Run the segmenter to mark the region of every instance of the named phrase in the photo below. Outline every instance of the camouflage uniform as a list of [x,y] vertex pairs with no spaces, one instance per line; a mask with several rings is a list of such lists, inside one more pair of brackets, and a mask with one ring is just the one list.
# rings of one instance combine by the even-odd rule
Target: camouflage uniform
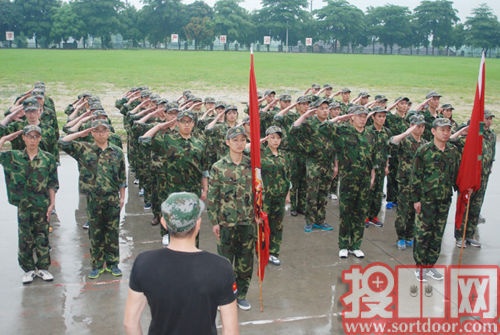
[[[495,156],[496,148],[496,135],[494,131],[489,129],[483,131],[482,161],[481,182],[479,190],[473,192],[470,198],[469,213],[465,238],[468,239],[473,239],[475,234],[481,209],[484,199],[489,177]],[[455,231],[455,238],[460,241],[463,237],[463,233],[464,221],[459,229]],[[463,219],[465,222],[465,214]]]
[[[57,190],[59,186],[58,181],[56,159],[49,153],[39,150],[37,155],[31,161],[26,151],[11,150],[0,153],[0,163],[4,168],[8,198],[9,203],[18,208],[18,261],[20,266],[25,272],[37,269],[47,270],[51,262],[49,242],[49,223],[46,216],[49,203],[49,189]],[[33,257],[33,251],[36,255],[36,263]]]
[[[398,157],[398,149],[391,146],[389,166],[389,174],[387,175],[386,196],[386,202],[397,202],[398,198],[398,183],[396,177],[398,169],[399,164]],[[399,114],[387,113],[385,127],[389,129],[393,134],[401,134],[409,127],[409,123],[402,117]]]
[[61,149],[77,160],[82,167],[80,171],[80,191],[88,195],[89,230],[91,263],[93,269],[104,269],[104,262],[109,268],[119,263],[119,229],[120,205],[119,190],[126,187],[126,178],[124,154],[121,149],[111,144],[103,150],[93,143],[73,141],[67,142],[60,140]]
[[267,146],[261,152],[261,171],[263,183],[264,207],[264,211],[268,214],[270,230],[270,255],[279,256],[283,230],[283,221],[285,210],[285,201],[290,185],[286,160],[281,151],[275,156]]
[[291,185],[290,192],[291,210],[300,213],[304,213],[306,205],[306,178],[305,153],[299,149],[301,148],[290,137],[290,130],[293,124],[300,116],[300,114],[296,112],[290,112],[282,116],[275,115],[274,119],[274,123],[281,128],[284,132],[280,149],[284,151],[288,166]]
[[368,213],[368,206],[371,172],[375,167],[375,154],[376,148],[370,141],[370,137],[366,129],[359,133],[351,124],[341,125],[335,125],[329,122],[323,126],[323,129],[329,132],[328,136],[332,141],[336,151],[339,164],[339,178],[340,188],[339,201],[340,219],[338,243],[339,243],[339,249],[358,250],[361,244],[365,228],[364,221]]
[[217,247],[219,255],[226,257],[233,265],[235,272],[238,291],[238,299],[245,299],[251,280],[254,261],[254,250],[256,238],[256,229],[253,210],[252,181],[250,158],[244,154],[241,162],[237,165],[233,163],[228,154],[215,163],[211,168],[207,201],[208,216],[212,225],[220,225],[220,239]]
[[[155,157],[161,157],[162,166],[156,171],[157,175],[156,184],[152,190],[152,193],[156,193],[158,199],[165,199],[171,194],[175,192],[189,192],[200,196],[202,188],[201,181],[203,177],[208,177],[208,169],[205,154],[205,147],[204,142],[193,136],[185,140],[178,132],[171,132],[169,133],[157,134],[154,138],[148,137],[140,137],[139,141],[146,150],[150,152],[155,151]],[[162,236],[167,232],[163,229],[161,229]]]
[[290,136],[300,149],[300,151],[306,153],[306,200],[305,215],[306,225],[320,225],[325,224],[327,199],[333,177],[333,164],[334,152],[329,140],[323,140],[323,136],[320,132],[320,127],[322,122],[315,116],[296,127],[294,125],[290,131]]
[[441,247],[441,242],[445,227],[458,169],[460,158],[459,152],[452,144],[447,143],[444,151],[439,150],[435,145],[433,141],[420,147],[416,152],[413,167],[411,178],[411,188],[412,186],[411,199],[412,203],[421,202],[421,212],[416,215],[415,226],[415,239],[413,252],[413,256],[417,266],[431,266],[435,264],[439,256]]
[[382,202],[385,173],[385,168],[390,155],[390,151],[389,140],[392,135],[391,131],[384,126],[379,132],[373,125],[366,128],[370,137],[372,137],[370,141],[375,148],[376,156],[374,164],[378,167],[375,174],[375,182],[370,192],[367,218],[372,219],[376,217],[380,211]]
[[395,226],[398,240],[402,240],[409,241],[413,240],[415,221],[415,209],[411,200],[412,188],[410,184],[410,180],[415,154],[418,148],[428,142],[422,138],[418,143],[412,135],[409,135],[396,146],[397,154],[399,163],[397,169],[396,179],[398,186],[398,196],[397,200],[398,204],[397,214],[395,222]]
[[210,167],[224,156],[229,152],[228,148],[225,142],[225,137],[228,130],[230,128],[226,122],[218,123],[210,129],[205,129],[204,135],[206,142],[206,154],[208,165]]

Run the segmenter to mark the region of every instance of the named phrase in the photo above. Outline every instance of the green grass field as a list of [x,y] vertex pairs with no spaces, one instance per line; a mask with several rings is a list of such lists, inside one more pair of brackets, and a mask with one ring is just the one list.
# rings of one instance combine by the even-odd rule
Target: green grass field
[[[7,109],[15,96],[30,88],[33,82],[41,80],[47,84],[47,94],[55,99],[57,108],[63,108],[81,92],[88,91],[101,97],[106,108],[112,108],[114,100],[123,92],[133,86],[144,85],[168,99],[175,99],[185,89],[190,89],[194,94],[202,97],[210,95],[231,103],[238,103],[247,99],[250,54],[246,52],[199,52],[160,50],[36,50],[0,49],[0,108]],[[392,103],[397,96],[406,95],[416,104],[422,101],[428,91],[435,90],[442,93],[442,103],[452,103],[456,108],[456,118],[461,121],[469,116],[474,96],[480,59],[476,58],[372,55],[306,54],[255,53],[256,78],[259,90],[271,88],[280,93],[290,93],[295,98],[314,82],[319,84],[330,83],[336,88],[349,87],[353,91],[352,98],[362,89],[374,94],[385,94]],[[486,106],[493,110],[500,110],[500,100],[496,94],[500,91],[500,59],[487,59]]]

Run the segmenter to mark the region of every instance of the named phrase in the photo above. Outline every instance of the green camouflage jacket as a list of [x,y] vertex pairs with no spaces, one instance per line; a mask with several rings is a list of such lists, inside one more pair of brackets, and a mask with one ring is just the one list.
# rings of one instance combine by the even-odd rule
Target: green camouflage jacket
[[276,157],[267,146],[261,149],[261,172],[263,183],[263,192],[264,196],[268,195],[282,197],[286,196],[290,186],[288,171],[289,170],[286,164],[286,160],[282,153],[279,151]]

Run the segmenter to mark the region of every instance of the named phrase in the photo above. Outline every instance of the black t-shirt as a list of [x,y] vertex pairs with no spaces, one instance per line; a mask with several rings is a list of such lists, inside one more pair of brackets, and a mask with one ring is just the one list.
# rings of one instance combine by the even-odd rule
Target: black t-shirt
[[152,318],[148,334],[217,334],[215,320],[218,306],[225,305],[235,300],[236,296],[236,285],[232,265],[224,258],[205,251],[191,253],[174,251],[167,248],[142,253],[136,258],[131,272],[129,285],[132,290],[144,293],[150,306]]

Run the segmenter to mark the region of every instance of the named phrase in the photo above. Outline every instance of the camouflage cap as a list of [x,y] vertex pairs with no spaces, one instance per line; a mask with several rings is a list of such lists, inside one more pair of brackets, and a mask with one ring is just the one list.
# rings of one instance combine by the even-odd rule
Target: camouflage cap
[[424,115],[420,114],[412,114],[409,118],[409,120],[410,124],[414,125],[418,125],[425,124],[425,120]]
[[179,111],[179,113],[177,115],[177,120],[181,120],[183,117],[187,117],[193,120],[195,119],[195,115],[192,111],[188,110],[181,110],[183,111]]
[[190,94],[192,93],[191,90],[184,90],[182,94],[184,96],[192,95]]
[[447,118],[443,118],[439,117],[435,119],[432,124],[432,128],[441,127],[447,127],[445,126],[451,127],[451,121]]
[[327,104],[329,105],[331,101],[330,99],[325,99],[325,98],[323,99],[318,99],[320,100],[316,101],[315,106],[319,107],[320,106],[323,104]]
[[95,102],[90,103],[89,101],[89,108],[91,111],[96,110],[102,110],[104,109],[101,103],[99,102],[93,101]]
[[396,100],[395,98],[395,102],[404,101],[410,102],[409,101],[411,100],[409,98],[404,96],[402,96],[398,97]]
[[283,135],[282,129],[280,127],[276,126],[271,126],[267,128],[265,133],[266,135],[266,136],[277,133],[278,134],[279,134],[281,138]]
[[215,98],[211,97],[205,97],[204,102],[207,103],[213,103],[217,102],[215,100]]
[[107,120],[94,120],[93,122],[92,120],[91,126],[92,128],[96,128],[100,126],[103,126],[107,128],[108,130],[110,127],[110,126]]
[[217,109],[218,108],[224,108],[225,110],[225,106],[226,107],[224,102],[220,101],[217,101],[216,104],[215,108]]
[[157,103],[159,105],[165,105],[165,107],[168,103],[169,102],[168,99],[164,98],[160,98]]
[[38,101],[35,97],[29,97],[23,101],[23,108],[25,112],[28,111],[34,111],[39,109],[40,107],[40,105]]
[[23,134],[27,134],[33,131],[35,131],[39,133],[40,134],[42,134],[41,128],[39,126],[33,125],[28,125],[23,128]]
[[245,137],[247,136],[245,130],[242,126],[235,126],[237,127],[233,127],[228,130],[226,136],[226,140],[228,140],[236,137],[240,135],[244,135]]
[[375,97],[374,97],[377,102],[385,101],[389,101],[388,100],[385,96],[386,95],[375,95]]
[[332,89],[333,88],[332,85],[331,85],[327,83],[328,84],[324,84],[323,87],[323,88],[328,89]]
[[348,88],[343,88],[341,91],[341,93],[349,93],[352,91]]
[[310,103],[311,101],[309,97],[310,96],[301,96],[297,98],[297,103]]
[[102,109],[97,109],[92,112],[92,115],[97,117],[100,116],[106,116],[106,117],[108,116],[106,112]]
[[249,116],[245,116],[242,121],[243,124],[249,124],[250,122],[250,118]]
[[388,113],[388,110],[382,107],[376,107],[372,109],[372,112],[379,113]]
[[281,95],[280,96],[280,101],[290,101],[292,100],[291,95],[287,94],[283,94]]
[[78,95],[78,99],[84,98],[86,97],[90,97],[91,95],[91,94],[87,92],[84,92]]
[[169,103],[166,105],[166,109],[167,113],[175,112],[179,112],[179,108],[177,103]]
[[203,101],[201,97],[191,96],[189,100],[193,102],[201,102]]
[[363,91],[364,92],[360,92],[358,95],[358,97],[370,97],[371,95],[367,92]]
[[329,108],[332,109],[341,108],[341,106],[339,102],[335,101],[331,103],[330,102]]
[[454,110],[455,108],[450,104],[444,104],[440,107],[443,109],[449,109]]
[[162,216],[166,222],[168,230],[174,233],[180,233],[189,231],[195,227],[197,221],[200,217],[205,207],[204,203],[200,200],[196,194],[185,192],[171,193],[166,200],[161,205]]
[[271,94],[275,94],[277,93],[273,90],[267,90],[264,92],[264,96],[267,96]]
[[367,110],[364,106],[356,105],[355,106],[351,106],[348,110],[348,114],[357,115],[364,114],[368,114],[368,108]]
[[443,96],[434,91],[429,92],[426,96],[426,100],[427,99],[434,97],[441,97]]
[[320,89],[321,87],[319,84],[315,83],[314,82],[311,86],[311,88],[316,89]]
[[232,110],[236,111],[237,113],[238,111],[238,110],[236,106],[234,105],[229,105],[225,107],[225,113],[227,113]]
[[494,113],[492,111],[488,110],[484,110],[484,118],[487,118],[485,119],[495,117]]
[[142,90],[141,93],[141,97],[147,97],[151,96],[152,92],[146,89],[144,90]]
[[45,94],[45,90],[40,88],[34,88],[31,93],[32,93],[32,96],[36,98],[44,98]]
[[45,83],[41,81],[38,81],[34,83],[33,86],[34,88],[38,88],[39,89],[45,90]]

